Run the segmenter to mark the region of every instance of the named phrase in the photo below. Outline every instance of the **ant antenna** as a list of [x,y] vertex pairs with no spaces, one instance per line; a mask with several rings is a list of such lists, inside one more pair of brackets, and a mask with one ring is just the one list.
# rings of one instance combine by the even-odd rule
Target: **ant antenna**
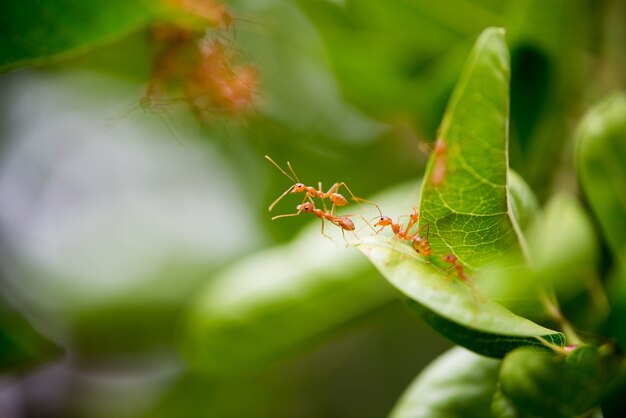
[[[284,192],[269,206],[268,211],[271,211],[276,204],[286,195],[294,189],[296,185],[296,182],[300,184],[300,181],[292,167],[289,161],[286,163],[294,177],[292,177],[284,170],[272,159],[267,155],[264,157],[273,164],[286,176],[295,183],[291,186]],[[305,193],[305,197],[302,203],[302,205],[307,198],[312,201],[311,197],[306,194]],[[294,179],[295,176],[295,181]]]
[[278,215],[271,218],[271,220],[275,220],[281,218],[297,216],[302,212],[300,210],[299,212],[288,214]]
[[289,161],[287,161],[287,165],[289,168],[291,172],[295,178],[297,182],[301,182],[300,181],[298,177],[292,167]]
[[[265,155],[265,158],[273,164],[286,176],[295,183],[297,181],[299,182],[299,180],[293,180],[295,179],[288,174],[272,159],[267,155]],[[293,174],[293,169],[291,169],[289,162],[287,163]],[[294,175],[295,177],[295,172]],[[297,175],[296,178],[297,179]]]
[[[268,211],[272,211],[273,207],[286,195],[294,188],[294,185],[292,185],[284,192],[268,207]],[[274,219],[273,217],[272,220]]]

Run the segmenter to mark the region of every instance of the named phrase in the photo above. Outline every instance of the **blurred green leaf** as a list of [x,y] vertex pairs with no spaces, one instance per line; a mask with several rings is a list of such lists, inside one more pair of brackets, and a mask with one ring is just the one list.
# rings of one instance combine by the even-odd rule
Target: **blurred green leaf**
[[519,170],[542,202],[548,197],[557,171],[554,162],[563,153],[563,145],[570,135],[571,125],[570,121],[575,115],[588,79],[586,68],[588,63],[583,57],[587,56],[592,40],[593,15],[599,13],[602,8],[597,2],[589,1],[548,0],[519,0],[506,3],[504,16],[511,50],[512,63],[511,98],[511,166]]
[[580,124],[577,139],[577,169],[582,187],[599,222],[613,252],[626,263],[626,93],[616,93],[602,101],[591,109]]
[[146,24],[152,15],[142,0],[117,1],[113,0],[95,0],[86,2],[79,0],[5,0],[0,5],[0,71],[6,71],[19,66],[43,63],[56,58],[80,52],[92,47],[106,43],[122,37]]
[[491,406],[491,412],[494,418],[536,418],[538,417],[526,414],[519,410],[507,396],[503,394],[498,384],[498,388],[493,396]]
[[531,222],[535,218],[538,211],[538,204],[537,199],[532,190],[522,177],[515,171],[509,168],[509,182],[508,189],[511,211],[518,225],[524,230]]
[[514,348],[525,345],[542,345],[536,337],[540,336],[559,345],[564,343],[562,334],[540,326],[524,318],[515,315],[493,301],[484,300],[467,285],[424,259],[408,246],[398,242],[389,243],[388,238],[376,237],[365,241],[359,248],[374,264],[381,272],[408,300],[409,305],[428,323],[435,329],[454,342],[477,353],[493,357],[501,357]]
[[0,372],[4,373],[18,371],[61,356],[63,351],[55,344],[43,336],[30,325],[16,310],[11,307],[1,298],[0,301]]
[[216,278],[192,305],[186,323],[183,349],[192,367],[210,374],[227,374],[250,370],[291,352],[351,320],[393,300],[392,294],[354,251],[340,250],[329,243],[318,243],[322,239],[316,229],[295,240],[291,245],[264,251],[239,263]]
[[426,170],[420,203],[420,227],[429,226],[429,237],[433,254],[439,255],[435,262],[441,264],[438,258],[448,253],[454,253],[463,265],[470,271],[496,258],[512,247],[516,247],[523,238],[513,217],[508,198],[508,174],[507,157],[509,94],[509,56],[502,29],[490,28],[484,31],[477,41],[468,59],[453,93],[439,131],[438,144],[430,159]]
[[618,372],[615,373],[619,375],[610,383],[606,391],[603,395],[603,398],[601,404],[603,414],[605,418],[621,417],[626,406],[626,381],[626,365],[623,361]]
[[[588,271],[592,269],[596,260],[598,251],[597,242],[590,219],[585,211],[576,198],[566,193],[555,194],[548,203],[540,215],[529,229],[527,235],[532,262],[535,268],[542,271],[547,277],[551,277],[553,282],[557,282],[559,277],[565,281],[565,276],[570,276],[571,282],[571,274],[585,266]],[[565,267],[567,271],[562,271]]]
[[394,121],[407,116],[417,121],[418,130],[433,130],[463,61],[471,45],[471,41],[484,28],[491,25],[500,25],[504,22],[497,12],[500,6],[488,1],[473,1],[454,0],[443,3],[423,1],[403,1],[351,0],[340,2],[309,0],[300,0],[299,3],[316,25],[325,41],[331,61],[343,91],[349,100],[367,112],[381,118]]
[[[532,262],[531,265],[525,265],[519,254],[508,254],[489,267],[482,270],[477,282],[481,290],[490,297],[518,314],[535,318],[545,316],[546,312],[539,297],[542,289],[554,289],[560,300],[566,301],[581,292],[592,291],[592,300],[597,314],[603,317],[608,309],[604,295],[595,292],[602,293],[595,271],[598,253],[598,243],[590,220],[578,201],[568,194],[556,194],[525,231]],[[590,315],[591,311],[585,311],[585,315]]]
[[407,389],[398,402],[391,413],[389,418],[452,418],[456,417],[473,418],[488,418],[492,396],[496,389],[500,361],[477,355],[461,348],[454,348],[445,353],[428,366]]
[[626,311],[626,94],[622,92],[611,95],[590,109],[579,125],[577,139],[577,167],[580,183],[611,250],[615,255],[617,262],[613,281],[609,284],[611,290],[609,294],[613,304],[608,324],[609,333],[620,341],[623,347],[626,346],[626,332],[623,325],[623,316]]
[[527,413],[543,417],[571,417],[579,415],[591,409],[600,399],[615,374],[617,362],[611,355],[602,353],[596,346],[580,346],[566,356],[525,347],[514,351],[504,358],[500,372],[500,382],[503,393],[521,410]]

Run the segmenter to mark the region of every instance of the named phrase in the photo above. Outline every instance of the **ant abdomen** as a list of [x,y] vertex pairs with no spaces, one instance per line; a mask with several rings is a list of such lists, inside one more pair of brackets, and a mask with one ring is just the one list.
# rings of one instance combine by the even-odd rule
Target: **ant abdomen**
[[354,231],[356,229],[354,223],[350,218],[342,216],[340,216],[334,218],[334,223],[338,226],[344,230],[350,231]]
[[342,195],[337,193],[332,193],[329,197],[332,203],[336,206],[344,206],[348,204],[348,200]]
[[413,249],[421,255],[424,256],[430,256],[431,254],[431,248],[430,244],[427,239],[424,238],[419,236],[415,236],[412,240],[412,245]]

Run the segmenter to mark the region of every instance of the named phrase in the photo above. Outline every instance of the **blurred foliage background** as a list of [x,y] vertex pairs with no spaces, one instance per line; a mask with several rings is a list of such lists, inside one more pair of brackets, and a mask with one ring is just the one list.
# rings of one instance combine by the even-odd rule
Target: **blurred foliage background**
[[270,215],[266,207],[292,183],[262,157],[268,154],[283,167],[288,160],[306,184],[347,182],[356,195],[376,200],[390,216],[405,213],[416,203],[420,177],[453,85],[475,39],[486,26],[506,27],[512,59],[510,162],[535,191],[541,204],[558,190],[577,191],[572,148],[573,128],[590,103],[626,85],[625,4],[617,0],[519,0],[504,2],[489,0],[342,0],[240,0],[226,3],[234,19],[227,29],[209,29],[210,36],[220,36],[236,56],[257,68],[260,79],[253,111],[244,115],[215,114],[200,123],[180,102],[147,111],[137,106],[150,80],[156,49],[149,35],[151,25],[169,16],[144,2],[8,1],[0,6],[0,113],[0,280],[2,295],[0,326],[0,416],[9,417],[384,417],[413,377],[450,344],[412,316],[365,258],[352,249],[339,248],[319,235],[319,221],[304,215],[270,222],[271,215],[293,212],[299,200],[286,197]]

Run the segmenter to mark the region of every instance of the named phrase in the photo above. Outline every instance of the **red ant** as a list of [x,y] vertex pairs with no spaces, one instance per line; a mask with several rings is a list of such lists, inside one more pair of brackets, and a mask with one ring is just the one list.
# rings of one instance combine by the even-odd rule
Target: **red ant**
[[415,207],[412,214],[409,217],[409,221],[406,228],[402,231],[402,225],[393,222],[391,218],[386,216],[381,216],[379,220],[375,225],[383,227],[375,234],[380,233],[386,226],[390,226],[395,236],[402,240],[412,241],[411,242],[413,249],[421,255],[426,257],[431,255],[431,247],[428,239],[429,227],[428,223],[425,227],[427,228],[427,237],[425,238],[420,235],[421,231],[423,227],[413,234],[409,232],[418,220],[418,212]]
[[[347,239],[345,237],[345,231],[349,231],[359,240],[358,236],[354,232],[356,228],[354,223],[350,218],[350,216],[362,216],[360,215],[351,215],[335,216],[329,211],[324,211],[315,207],[312,202],[306,202],[296,207],[297,212],[292,214],[280,215],[273,217],[272,220],[280,218],[299,215],[301,212],[312,213],[316,216],[321,219],[322,223],[321,230],[322,235],[332,241],[332,238],[324,233],[324,220],[327,220],[341,229],[344,240],[348,243]],[[367,221],[363,220],[368,224]]]
[[311,186],[307,186],[300,181],[295,172],[291,166],[290,162],[286,163],[293,176],[293,178],[279,166],[276,162],[266,155],[265,158],[273,164],[287,177],[295,183],[284,192],[269,206],[268,210],[271,211],[276,204],[288,193],[306,193],[303,202],[308,198],[313,203],[313,197],[317,197],[323,200],[328,198],[332,204],[330,214],[334,213],[336,207],[347,205],[348,201],[345,197],[337,192],[342,186],[350,193],[352,199],[358,203],[363,202],[374,205],[382,216],[379,206],[375,203],[355,196],[344,182],[337,182],[332,185],[326,193],[323,192],[321,182],[318,183],[318,190]]

